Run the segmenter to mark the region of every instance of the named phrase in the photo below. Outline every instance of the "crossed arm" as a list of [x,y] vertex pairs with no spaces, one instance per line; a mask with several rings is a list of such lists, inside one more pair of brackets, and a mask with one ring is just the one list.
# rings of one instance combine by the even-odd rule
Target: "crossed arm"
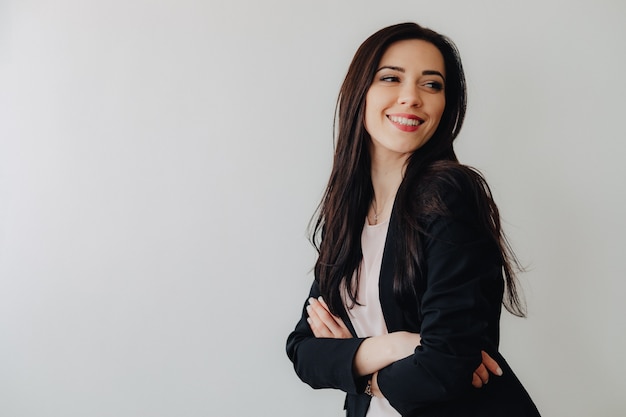
[[[378,371],[397,361],[413,354],[421,339],[419,334],[402,331],[366,338],[358,349],[354,358],[354,369],[359,376],[372,375],[371,384],[372,395],[383,397],[377,383],[377,375]],[[315,337],[320,338],[351,338],[352,336],[342,319],[331,314],[323,298],[310,298],[307,308],[307,321]],[[475,388],[480,388],[489,381],[489,372],[499,376],[503,373],[496,361],[483,351],[482,356],[483,361],[474,372],[472,384]]]

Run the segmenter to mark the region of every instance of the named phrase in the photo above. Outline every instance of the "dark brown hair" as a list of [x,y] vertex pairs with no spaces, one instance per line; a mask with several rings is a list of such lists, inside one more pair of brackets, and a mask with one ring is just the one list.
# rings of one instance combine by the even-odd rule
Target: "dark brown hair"
[[422,249],[420,236],[423,231],[418,218],[445,211],[437,187],[423,188],[424,180],[433,184],[444,182],[452,183],[461,188],[470,188],[480,217],[480,227],[489,235],[500,250],[507,291],[503,305],[514,315],[525,316],[524,307],[516,291],[514,268],[519,266],[500,227],[499,213],[484,178],[478,171],[459,164],[453,148],[453,142],[461,129],[466,109],[466,89],[464,73],[458,51],[452,41],[444,36],[414,23],[403,23],[384,28],[367,38],[358,49],[350,65],[338,96],[335,120],[335,152],[331,175],[314,221],[310,237],[319,254],[315,267],[315,275],[322,295],[335,315],[343,315],[342,285],[349,289],[348,296],[355,304],[358,284],[358,267],[362,257],[360,239],[368,209],[373,197],[373,188],[371,180],[371,164],[368,145],[371,139],[364,126],[365,98],[383,54],[391,44],[401,40],[414,39],[426,40],[436,46],[443,56],[446,74],[445,98],[446,104],[441,120],[433,136],[408,159],[404,178],[398,190],[393,211],[403,226],[396,229],[397,253],[395,264],[394,293],[401,304],[418,293]]

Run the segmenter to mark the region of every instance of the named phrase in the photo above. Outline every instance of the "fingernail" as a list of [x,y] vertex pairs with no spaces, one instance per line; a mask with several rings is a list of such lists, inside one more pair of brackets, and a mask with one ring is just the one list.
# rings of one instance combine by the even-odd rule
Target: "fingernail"
[[501,368],[499,366],[496,370],[496,375],[501,376],[503,375],[503,372]]
[[322,302],[324,301],[321,295],[320,297],[319,295],[318,299],[321,303]]
[[312,297],[311,296],[308,300],[309,304],[311,304],[315,299]]

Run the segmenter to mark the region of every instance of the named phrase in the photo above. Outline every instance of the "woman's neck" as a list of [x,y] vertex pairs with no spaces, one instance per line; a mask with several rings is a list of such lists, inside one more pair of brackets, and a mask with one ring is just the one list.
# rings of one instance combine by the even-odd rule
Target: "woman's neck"
[[406,158],[390,158],[382,159],[372,156],[371,177],[374,194],[370,209],[368,213],[368,220],[370,224],[376,224],[389,218],[391,213],[395,196],[403,178],[406,161]]

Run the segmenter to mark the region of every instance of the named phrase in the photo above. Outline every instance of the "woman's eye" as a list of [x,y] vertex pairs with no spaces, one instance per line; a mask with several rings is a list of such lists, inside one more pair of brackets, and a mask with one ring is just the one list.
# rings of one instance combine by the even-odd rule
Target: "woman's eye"
[[391,75],[385,75],[387,76],[382,76],[380,77],[380,81],[389,82],[395,82],[399,81],[399,77]]
[[431,89],[437,91],[439,91],[443,90],[444,87],[442,83],[440,82],[434,81],[430,81],[426,83],[425,82],[425,86]]

